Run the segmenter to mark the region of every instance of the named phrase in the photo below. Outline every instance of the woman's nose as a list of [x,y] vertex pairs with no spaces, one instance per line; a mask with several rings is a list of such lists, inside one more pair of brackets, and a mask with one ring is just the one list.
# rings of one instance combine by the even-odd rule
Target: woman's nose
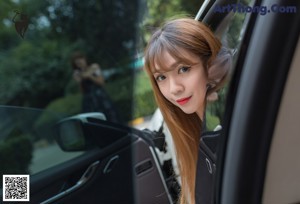
[[174,95],[176,95],[180,93],[184,90],[184,87],[180,81],[176,79],[170,79],[169,83],[170,82],[169,86],[170,88],[170,93]]

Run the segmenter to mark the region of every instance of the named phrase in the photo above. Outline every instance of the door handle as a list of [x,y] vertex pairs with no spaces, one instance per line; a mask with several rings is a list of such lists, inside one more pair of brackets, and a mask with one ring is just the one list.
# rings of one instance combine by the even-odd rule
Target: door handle
[[92,163],[83,174],[80,179],[76,182],[76,184],[69,188],[46,200],[40,203],[43,204],[48,204],[52,203],[56,201],[73,192],[81,187],[86,183],[87,183],[89,179],[93,176],[100,162],[101,161],[97,161],[93,163]]

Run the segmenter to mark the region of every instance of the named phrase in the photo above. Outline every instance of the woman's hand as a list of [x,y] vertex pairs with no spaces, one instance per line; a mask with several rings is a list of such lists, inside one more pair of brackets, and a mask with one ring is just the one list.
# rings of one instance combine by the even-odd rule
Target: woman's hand
[[82,77],[86,79],[90,79],[91,80],[95,83],[99,85],[103,85],[104,83],[104,79],[101,72],[100,66],[97,64],[95,63],[90,66],[89,66],[87,70],[82,73]]

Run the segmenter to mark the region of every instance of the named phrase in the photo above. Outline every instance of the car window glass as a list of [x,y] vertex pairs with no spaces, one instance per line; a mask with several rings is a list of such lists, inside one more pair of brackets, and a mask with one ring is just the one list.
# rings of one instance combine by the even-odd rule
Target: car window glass
[[[25,173],[34,174],[62,162],[67,161],[84,153],[80,152],[71,153],[62,151],[47,131],[51,131],[52,125],[64,118],[81,113],[98,112],[104,113],[108,121],[124,124],[132,124],[133,119],[143,115],[149,115],[152,110],[143,107],[143,101],[149,98],[143,86],[133,92],[133,77],[136,70],[142,69],[142,55],[135,50],[136,26],[139,13],[137,0],[130,3],[123,1],[95,1],[91,0],[83,1],[11,1],[0,2],[0,90],[1,121],[0,130],[0,168],[2,174]],[[132,105],[135,97],[135,109]],[[143,80],[143,75],[136,83]],[[139,93],[138,97],[132,96]],[[20,164],[15,164],[16,160]]]
[[[232,55],[231,59],[232,61],[230,75],[229,79],[227,83],[223,89],[219,92],[216,100],[209,102],[206,110],[207,124],[207,130],[213,130],[219,126],[222,122],[224,114],[226,102],[226,98],[231,75],[234,71],[235,64],[237,60],[243,39],[249,20],[251,13],[247,11],[247,8],[253,8],[254,1],[248,0],[238,1],[236,4],[225,4],[221,6],[216,6],[215,8],[214,15],[222,14],[226,14],[221,22],[214,30],[215,35],[221,39],[222,45],[228,49]],[[244,8],[239,10],[234,11],[233,8]],[[226,10],[229,6],[232,10],[230,11]]]
[[50,112],[48,113],[37,109],[5,106],[0,106],[0,152],[0,158],[1,166],[0,170],[2,174],[34,174],[68,160],[82,154],[82,152],[63,152],[56,143],[54,139],[55,132],[56,130],[52,127],[55,125],[55,121],[59,121],[61,117],[60,115]]

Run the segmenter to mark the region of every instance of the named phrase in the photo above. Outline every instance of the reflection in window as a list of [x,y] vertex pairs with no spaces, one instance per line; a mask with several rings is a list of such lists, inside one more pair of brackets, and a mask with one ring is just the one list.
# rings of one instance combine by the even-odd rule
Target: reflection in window
[[[80,1],[44,1],[38,3],[34,0],[22,1],[8,1],[4,4],[1,11],[0,30],[1,41],[0,46],[0,105],[22,106],[46,109],[50,111],[72,115],[82,112],[82,95],[79,89],[73,81],[70,57],[75,51],[83,51],[91,62],[98,63],[101,69],[106,82],[105,90],[108,96],[114,103],[116,111],[120,112],[120,120],[126,122],[132,119],[132,102],[133,70],[132,63],[135,58],[135,44],[139,1],[135,0],[128,2],[122,0],[108,1],[96,1],[92,0]],[[25,16],[28,25],[21,26]],[[19,31],[23,32],[21,37]]]
[[4,106],[0,106],[0,164],[1,162],[0,171],[1,174],[34,174],[63,162],[67,161],[82,154],[82,152],[68,153],[70,152],[63,152],[59,147],[54,139],[56,133],[53,125],[60,119],[60,116],[55,114],[39,111],[35,109],[30,109]]
[[[245,30],[247,26],[248,20],[249,22],[250,13],[235,12],[229,12],[224,18],[219,26],[214,30],[215,34],[221,39],[222,43],[232,54],[232,58],[231,73],[233,73],[233,69],[235,65],[244,35]],[[218,92],[217,100],[211,103],[208,103],[206,116],[207,118],[207,130],[213,130],[217,125],[222,123],[222,120],[224,115],[227,92],[229,83],[228,83],[222,90]],[[238,3],[244,5],[252,5],[251,0],[244,0]]]

